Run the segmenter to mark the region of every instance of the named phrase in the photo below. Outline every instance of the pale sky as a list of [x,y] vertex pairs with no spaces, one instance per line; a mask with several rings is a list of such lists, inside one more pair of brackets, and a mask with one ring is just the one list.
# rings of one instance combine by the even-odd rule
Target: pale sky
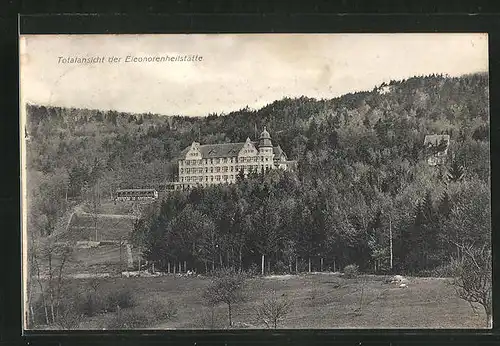
[[[405,79],[412,76],[439,73],[455,76],[488,70],[488,40],[486,34],[243,34],[205,34],[177,35],[64,35],[24,36],[20,41],[21,60],[21,101],[38,104],[142,113],[149,112],[170,115],[204,116],[211,112],[226,113],[248,106],[254,110],[281,98],[305,96],[317,98],[333,98],[349,92],[369,90],[385,81]],[[185,54],[202,56],[203,61],[187,62],[158,62],[124,63],[125,56],[172,56]],[[64,64],[58,62],[59,57],[95,57],[105,57],[106,62],[95,64]],[[111,56],[121,57],[123,62],[109,64],[106,59]]]

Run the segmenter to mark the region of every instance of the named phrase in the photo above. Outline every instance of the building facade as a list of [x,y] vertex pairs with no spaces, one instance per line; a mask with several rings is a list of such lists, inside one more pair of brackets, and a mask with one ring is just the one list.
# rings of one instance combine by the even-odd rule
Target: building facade
[[197,142],[193,142],[190,146],[184,149],[181,153],[178,160],[179,178],[177,185],[178,188],[188,188],[196,186],[209,186],[224,183],[232,183],[236,182],[238,174],[243,171],[245,177],[252,172],[265,172],[274,169],[281,169],[285,170],[290,169],[295,165],[295,161],[289,161],[286,155],[279,146],[273,146],[269,132],[264,128],[257,142],[252,142],[249,137],[245,142],[239,143],[232,143],[201,145]]
[[440,135],[434,134],[432,135],[426,135],[424,139],[424,147],[426,151],[428,165],[432,166],[441,165],[445,163],[447,157],[449,144],[450,144],[450,135]]

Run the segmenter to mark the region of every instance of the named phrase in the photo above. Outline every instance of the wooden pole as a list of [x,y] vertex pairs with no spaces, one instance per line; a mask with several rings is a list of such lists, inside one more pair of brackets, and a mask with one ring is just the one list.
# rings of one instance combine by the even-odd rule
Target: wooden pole
[[265,267],[264,269],[265,261],[265,256],[266,255],[262,254],[261,263],[261,274],[264,275],[264,273]]
[[320,262],[320,270],[322,273],[323,269],[323,257],[321,257]]
[[308,263],[308,270],[310,274],[311,271],[311,259],[309,256]]
[[122,276],[123,271],[123,267],[122,250],[122,238],[120,238],[119,246],[120,262],[120,276]]
[[391,214],[389,211],[389,224],[390,242],[390,268],[392,271],[393,267],[393,247],[392,230],[392,221]]
[[242,250],[240,246],[239,255],[239,271],[242,272]]
[[169,263],[168,261],[167,266],[168,270],[167,268],[169,275],[171,271],[170,265],[170,261]]

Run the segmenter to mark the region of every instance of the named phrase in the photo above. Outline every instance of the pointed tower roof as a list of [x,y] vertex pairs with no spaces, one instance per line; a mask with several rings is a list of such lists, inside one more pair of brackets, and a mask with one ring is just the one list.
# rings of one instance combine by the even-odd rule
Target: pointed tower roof
[[259,142],[259,147],[272,147],[271,137],[269,133],[266,129],[266,127],[264,127],[264,129],[260,135]]

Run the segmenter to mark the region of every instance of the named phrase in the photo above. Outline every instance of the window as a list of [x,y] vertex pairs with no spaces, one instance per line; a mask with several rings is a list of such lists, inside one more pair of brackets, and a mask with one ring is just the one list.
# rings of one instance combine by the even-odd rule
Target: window
[[213,159],[210,159],[210,164],[213,164]]
[[216,171],[217,173],[220,172],[220,167],[216,167]]
[[208,167],[205,168],[205,173],[208,173]]
[[228,179],[228,175],[224,175],[223,178],[226,182]]
[[220,181],[220,175],[217,175],[216,178],[217,181]]
[[266,157],[266,161],[269,161],[269,159],[270,158]]
[[205,181],[208,182],[208,176],[205,176]]
[[183,182],[184,182],[184,177],[181,177],[180,181]]
[[234,167],[232,166],[230,166],[230,171],[233,172]]
[[210,178],[210,179],[213,183],[214,178],[212,175]]
[[180,171],[181,175],[183,172],[183,168],[181,168]]
[[202,182],[203,180],[203,176],[199,176],[199,181]]
[[213,167],[210,168],[210,173],[213,173]]
[[224,167],[223,168],[223,172],[228,172],[228,167],[226,166]]
[[218,159],[220,158],[216,159],[216,164],[219,164],[220,163],[220,159]]
[[236,172],[237,171],[239,170],[239,166],[237,164],[235,167]]

